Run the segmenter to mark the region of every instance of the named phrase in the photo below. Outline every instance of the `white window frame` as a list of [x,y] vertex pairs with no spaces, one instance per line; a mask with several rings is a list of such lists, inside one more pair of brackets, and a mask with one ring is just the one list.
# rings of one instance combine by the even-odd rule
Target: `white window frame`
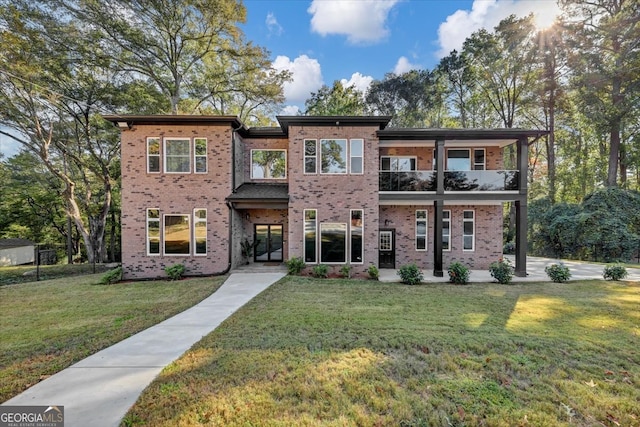
[[[162,251],[162,225],[160,213],[160,208],[146,208],[146,241],[145,243],[147,256],[160,256]],[[151,222],[158,222],[158,253],[152,253],[150,249],[150,242],[149,227]],[[157,217],[153,218],[150,217],[150,211],[157,211]]]
[[[316,264],[318,261],[318,218],[317,209],[304,209],[303,212],[303,258],[305,261],[305,263],[309,263]],[[307,212],[315,212],[315,219],[314,230],[315,234],[314,247],[314,254],[315,256],[313,261],[309,260],[306,260],[306,252],[307,246],[306,231],[307,233],[306,224]]]
[[[251,180],[252,179],[277,180],[287,179],[287,149],[252,149],[250,155]],[[265,151],[284,152],[284,177],[271,178],[259,177],[254,176],[253,155],[257,151]]]
[[[192,143],[190,138],[170,137],[166,137],[163,142],[163,146],[164,150],[163,155],[164,173],[169,174],[191,174],[191,164],[192,160],[191,155],[191,149]],[[188,141],[189,153],[185,155],[173,156],[171,157],[177,157],[184,158],[188,159],[189,163],[189,167],[187,171],[167,171],[168,164],[167,157],[167,145],[169,141]]]
[[[350,209],[349,239],[348,250],[349,264],[364,264],[364,238],[365,234],[364,225],[364,209]],[[352,257],[353,233],[354,229],[360,231],[361,242],[361,246],[360,257],[361,261],[354,261]],[[360,212],[361,226],[353,226],[354,216],[353,217],[354,212]]]
[[[320,224],[320,234],[319,238],[320,256],[320,262],[324,264],[336,265],[345,264],[347,263],[347,259],[349,259],[349,253],[348,248],[349,244],[348,240],[349,236],[347,223],[333,222],[325,222]],[[323,258],[322,242],[323,240],[323,228],[325,227],[329,228],[330,225],[334,228],[338,227],[344,231],[344,258],[339,261],[324,261]]]
[[[208,252],[209,247],[208,243],[208,239],[207,232],[208,234],[207,223],[207,217],[208,213],[206,208],[195,208],[193,211],[193,233],[192,240],[193,252],[194,256],[206,256]],[[198,251],[197,236],[198,224],[204,223],[205,243],[205,252],[200,254]],[[204,211],[204,218],[199,217],[196,213],[200,211]]]
[[[464,252],[471,252],[475,251],[475,210],[464,210],[463,213],[462,241],[462,247]],[[465,223],[472,223],[472,234],[465,234]],[[469,249],[465,248],[465,237],[469,237],[467,236],[471,236],[471,248]],[[465,213],[469,212],[472,214],[472,218],[465,218]]]
[[[484,148],[474,148],[473,151],[473,157],[472,164],[473,170],[486,170],[486,149]],[[483,153],[483,161],[481,164],[480,162],[476,162],[476,156],[475,158],[476,151],[482,151]],[[477,166],[481,166],[480,168]]]
[[[381,230],[379,233],[379,250],[382,251],[392,251],[393,249],[393,232],[391,231],[385,230]],[[388,243],[388,246],[385,245]]]
[[[162,241],[163,243],[162,248],[162,252],[164,256],[188,257],[191,256],[192,250],[192,243],[191,239],[192,235],[191,224],[191,215],[187,214],[181,214],[177,213],[175,214],[163,214],[162,237],[163,237]],[[188,235],[190,240],[189,243],[189,247],[187,253],[166,253],[166,245],[167,241],[166,236],[166,228],[167,224],[166,217],[177,217],[180,216],[187,219],[188,223]]]
[[[451,210],[443,210],[443,219],[442,217],[443,225],[442,231],[443,233],[443,246],[444,244],[445,230],[444,223],[448,223],[448,234],[446,234],[446,237],[448,237],[448,247],[446,248],[443,247],[443,251],[445,251],[450,252],[451,250],[452,243],[451,238]],[[445,214],[446,212],[447,216],[445,218]]]
[[[386,155],[380,157],[380,170],[383,171],[402,172],[417,171],[417,156],[404,156]],[[414,168],[409,170],[401,170],[396,167],[395,169],[392,166],[394,160],[398,161],[402,159],[406,159],[413,160],[413,164]],[[383,159],[389,159],[390,169],[383,169]],[[396,166],[399,164],[396,162]]]
[[[414,246],[416,251],[426,252],[428,247],[428,211],[425,209],[419,209],[415,211],[415,233]],[[418,248],[418,237],[424,237],[425,243],[424,248]],[[418,227],[419,223],[424,223],[424,234],[418,234]],[[424,218],[419,218],[419,213],[424,213]]]
[[[364,151],[365,147],[363,138],[349,139],[349,156],[348,173],[356,175],[360,175],[364,174]],[[361,172],[353,172],[353,160],[358,158],[361,159]],[[353,155],[353,144],[356,142],[360,143],[361,147],[360,149],[361,153],[360,155]]]
[[[147,137],[146,141],[147,167],[147,173],[161,173],[162,168],[161,163],[161,154],[162,150],[161,145],[161,137]],[[150,158],[156,157],[158,164],[158,171],[150,171]],[[157,141],[158,153],[156,154],[150,154],[150,142]]]
[[[208,149],[208,142],[207,138],[203,137],[193,137],[193,165],[194,173],[199,174],[206,174],[208,171],[208,155],[207,157]],[[197,154],[197,144],[198,140],[204,140],[204,146],[205,150],[204,154]],[[204,158],[204,171],[198,171],[198,164],[197,160],[200,158]]]
[[[312,175],[318,173],[318,139],[303,139],[303,170],[305,175]],[[315,147],[315,153],[313,156],[307,155],[306,149],[307,145],[307,142],[313,142]],[[307,164],[307,159],[313,159],[315,168],[313,172],[307,172],[306,166]]]
[[[321,175],[347,175],[349,172],[349,162],[350,160],[348,151],[349,145],[349,140],[344,138],[321,138],[319,145],[319,170]],[[344,160],[345,162],[344,171],[332,172],[324,172],[322,167],[323,153],[323,141],[344,141]]]
[[[470,148],[448,148],[445,154],[446,154],[445,160],[446,164],[446,171],[467,171],[472,170],[474,159],[471,157],[472,153]],[[467,151],[468,155],[469,167],[468,169],[451,169],[449,163],[449,153],[452,151]]]

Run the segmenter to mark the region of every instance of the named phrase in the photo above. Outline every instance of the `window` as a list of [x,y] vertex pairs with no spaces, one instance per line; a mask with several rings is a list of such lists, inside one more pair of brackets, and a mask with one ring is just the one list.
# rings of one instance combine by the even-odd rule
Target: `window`
[[463,251],[474,251],[474,239],[475,230],[474,215],[474,211],[463,211]]
[[195,255],[207,255],[207,213],[206,209],[194,209],[194,233],[195,251]]
[[317,173],[317,140],[304,140],[304,144],[305,150],[304,154],[305,170],[304,168],[305,174],[313,174]]
[[146,247],[147,255],[160,255],[160,216],[159,209],[154,208],[152,209],[147,209],[147,220]]
[[416,171],[416,157],[385,156],[381,157],[381,171]]
[[188,173],[191,171],[190,158],[190,139],[173,139],[167,138],[165,141],[165,158],[164,164],[166,173]]
[[474,170],[485,170],[486,168],[485,153],[485,149],[475,149],[474,152]]
[[380,239],[379,246],[379,250],[382,251],[389,251],[393,250],[393,232],[389,231],[380,231],[379,237]]
[[251,150],[251,179],[282,179],[286,178],[286,150]]
[[317,211],[313,208],[308,210],[304,210],[304,254],[305,262],[313,263],[317,262],[317,224]]
[[147,173],[160,173],[160,139],[156,137],[147,138]]
[[320,139],[321,153],[321,174],[347,174],[347,139]]
[[451,251],[450,241],[451,243],[451,211],[447,210],[444,210],[443,213],[442,239],[442,246],[443,250],[447,251]]
[[416,210],[415,240],[416,250],[421,251],[427,251],[427,210]]
[[321,255],[321,262],[326,263],[346,263],[346,231],[347,227],[346,223],[320,223]]
[[364,139],[351,139],[350,142],[350,173],[355,174],[363,174],[363,159]]
[[447,171],[466,171],[471,170],[470,149],[448,149],[447,152]]
[[363,263],[363,210],[351,210],[350,239],[351,254],[350,261],[352,263]]
[[194,157],[195,173],[207,173],[207,138],[194,138]]
[[191,215],[164,215],[164,255],[190,255],[190,242],[191,238],[190,223],[189,219]]

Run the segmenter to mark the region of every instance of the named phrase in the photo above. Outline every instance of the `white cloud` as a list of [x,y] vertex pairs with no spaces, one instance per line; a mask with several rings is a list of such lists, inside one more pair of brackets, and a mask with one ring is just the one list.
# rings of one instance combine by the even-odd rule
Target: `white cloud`
[[440,24],[438,31],[438,43],[440,48],[437,54],[439,58],[446,56],[454,49],[460,51],[466,38],[479,29],[484,28],[491,31],[500,21],[513,14],[521,18],[533,12],[539,25],[547,24],[557,16],[560,11],[555,0],[474,0],[471,10],[458,10],[447,17],[446,21]]
[[404,56],[401,56],[398,60],[394,68],[393,74],[399,75],[403,74],[412,70],[422,68],[418,65],[410,63],[408,59]]
[[296,105],[288,105],[283,108],[280,114],[280,115],[289,116],[293,116],[298,115],[299,111],[300,113],[300,108]]
[[369,44],[382,40],[388,35],[389,31],[385,24],[391,9],[399,0],[314,0],[307,11],[312,15],[311,24],[312,31],[324,36],[333,34],[346,35],[349,43],[354,44]]
[[353,87],[360,92],[364,94],[368,89],[370,85],[374,79],[370,76],[365,76],[358,72],[353,74],[349,80],[341,79],[341,84],[345,87]]
[[279,24],[275,16],[271,11],[267,15],[265,22],[269,31],[270,36],[271,35],[273,34],[278,36],[282,34],[283,30],[282,26]]
[[309,98],[310,94],[316,91],[323,86],[323,81],[321,69],[319,62],[315,59],[310,58],[306,55],[301,55],[292,61],[286,56],[277,56],[273,64],[273,68],[279,71],[284,70],[291,72],[293,81],[285,83],[284,88],[284,93],[287,103],[295,104],[302,103]]

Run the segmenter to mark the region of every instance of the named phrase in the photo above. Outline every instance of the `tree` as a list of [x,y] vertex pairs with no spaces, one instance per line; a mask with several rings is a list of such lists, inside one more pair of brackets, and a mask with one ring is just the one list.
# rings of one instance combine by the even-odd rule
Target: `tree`
[[341,82],[336,80],[331,88],[324,85],[316,92],[312,93],[310,98],[305,101],[305,115],[316,116],[347,115],[363,115],[365,111],[365,105],[363,96],[354,86],[344,86]]

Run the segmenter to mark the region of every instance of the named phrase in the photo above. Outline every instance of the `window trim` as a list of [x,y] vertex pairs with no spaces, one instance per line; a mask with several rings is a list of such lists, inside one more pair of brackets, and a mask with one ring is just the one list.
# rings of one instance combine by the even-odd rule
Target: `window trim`
[[[192,146],[192,142],[191,138],[177,137],[165,137],[163,140],[163,150],[164,148],[163,157],[163,169],[165,174],[190,174],[192,169],[191,164],[192,157],[191,150]],[[167,168],[168,164],[167,157],[167,141],[188,141],[189,150],[189,154],[185,155],[175,156],[171,156],[174,157],[187,158],[189,161],[189,166],[188,171],[168,171]]]
[[[484,148],[474,148],[473,151],[473,160],[472,164],[473,170],[481,170],[486,170],[486,149]],[[479,163],[475,161],[476,157],[476,155],[475,157],[476,151],[482,151],[483,153],[483,162]],[[483,168],[479,169],[478,166],[483,166],[481,167]]]
[[[474,252],[475,250],[475,210],[463,210],[463,216],[462,239],[462,246],[463,252]],[[473,233],[471,235],[465,234],[465,223],[469,222],[472,224],[473,229]],[[471,241],[472,249],[465,249],[465,237],[470,236],[472,237]],[[471,212],[473,217],[469,219],[464,217],[466,212]]]
[[[162,252],[163,256],[167,256],[172,257],[174,256],[179,257],[190,257],[192,253],[192,245],[191,238],[192,234],[191,225],[191,215],[185,214],[174,213],[172,214],[163,214],[162,234],[163,238]],[[166,253],[166,245],[167,241],[166,236],[166,217],[176,217],[180,216],[187,219],[188,223],[189,232],[187,233],[189,237],[189,247],[187,253]]]
[[[162,251],[162,224],[160,210],[159,208],[147,208],[146,211],[146,239],[145,243],[147,256],[160,256]],[[153,254],[150,250],[150,243],[149,226],[151,222],[158,222],[158,252]],[[150,211],[157,211],[157,218],[150,218]]]
[[[385,155],[380,157],[380,171],[395,172],[406,172],[417,171],[417,165],[418,161],[417,160],[417,156],[405,156],[389,155]],[[414,160],[413,164],[414,168],[407,171],[400,170],[396,168],[397,169],[383,169],[383,159],[389,159],[391,164],[392,159],[405,159]]]
[[[365,252],[364,247],[364,238],[365,234],[364,225],[364,209],[350,209],[349,237],[348,254],[350,264],[363,264]],[[360,257],[361,261],[353,261],[353,235],[354,228],[360,231],[361,244]],[[353,224],[354,217],[353,216],[354,212],[360,212],[361,225],[354,227]]]
[[[320,261],[322,264],[337,265],[346,264],[348,257],[348,224],[339,222],[321,222],[320,225]],[[344,229],[344,259],[340,261],[325,261],[323,258],[323,247],[322,243],[323,239],[323,226],[340,226],[340,228]]]
[[[207,256],[209,248],[208,241],[208,226],[207,228],[208,213],[206,208],[193,208],[193,234],[192,238],[193,244],[193,255],[199,257],[203,256]],[[200,223],[204,223],[205,243],[205,252],[203,253],[198,252],[197,233],[197,225]],[[197,216],[197,211],[204,211],[205,217],[201,218]]]
[[[318,174],[318,139],[303,139],[303,175],[311,175]],[[307,142],[313,142],[315,147],[315,154],[312,156],[308,156],[306,152]],[[307,159],[314,159],[314,172],[307,172],[306,166],[307,164]]]
[[[415,229],[414,248],[417,251],[422,252],[426,252],[428,249],[428,211],[425,209],[415,209],[415,220],[414,225]],[[423,221],[425,229],[424,235],[418,234],[418,223]],[[418,248],[418,237],[424,237],[425,243],[423,249]],[[424,211],[424,218],[418,218],[418,214]]]
[[[161,163],[162,152],[161,141],[161,137],[146,137],[146,151],[147,157],[146,155],[147,165],[147,173],[152,174],[161,173],[162,168]],[[150,163],[149,161],[151,157],[157,157],[158,161],[158,171],[150,171]],[[158,150],[158,154],[150,154],[149,145],[153,140],[157,140]]]
[[[349,140],[349,148],[348,146],[349,156],[348,173],[354,175],[364,175],[364,164],[365,152],[364,138],[354,138]],[[361,172],[353,172],[353,159],[357,158],[361,159]],[[360,142],[361,146],[361,155],[355,156],[353,154],[353,142]]]
[[[309,263],[316,264],[318,261],[318,220],[317,209],[304,209],[303,212],[303,258],[305,263]],[[306,257],[307,251],[307,232],[306,228],[307,216],[307,212],[312,212],[315,214],[314,225],[314,259],[312,262],[311,260],[307,261]]]
[[[473,160],[471,156],[471,149],[469,148],[447,148],[445,155],[445,159],[446,167],[445,171],[467,171],[472,170]],[[452,151],[467,151],[468,155],[469,167],[469,169],[450,169],[449,164],[449,152],[451,152]]]
[[[349,146],[349,139],[343,138],[323,138],[318,140],[320,141],[319,145],[320,149],[318,153],[320,157],[320,175],[326,175],[341,176],[349,174],[349,154],[348,150]],[[322,167],[323,151],[323,141],[344,141],[344,153],[345,161],[344,172],[324,172]]]
[[[267,181],[276,180],[287,180],[287,149],[251,149],[250,156],[250,173],[251,179],[260,180],[269,180]],[[255,151],[265,151],[284,152],[284,176],[282,177],[271,178],[261,177],[254,177],[253,159],[253,155]]]
[[[443,218],[442,216],[443,225],[442,229],[443,233],[443,251],[449,252],[452,250],[451,229],[451,210],[443,210]],[[445,230],[444,225],[445,222],[449,224],[447,238],[448,236],[448,247],[444,249],[444,235],[445,237],[444,230]],[[445,213],[447,213],[449,218],[445,218]]]
[[[194,173],[199,174],[204,174],[208,173],[208,139],[205,137],[193,137],[193,167]],[[204,154],[197,154],[197,140],[204,140],[205,150]],[[205,165],[204,171],[197,171],[198,163],[198,158],[204,158],[204,167]]]

